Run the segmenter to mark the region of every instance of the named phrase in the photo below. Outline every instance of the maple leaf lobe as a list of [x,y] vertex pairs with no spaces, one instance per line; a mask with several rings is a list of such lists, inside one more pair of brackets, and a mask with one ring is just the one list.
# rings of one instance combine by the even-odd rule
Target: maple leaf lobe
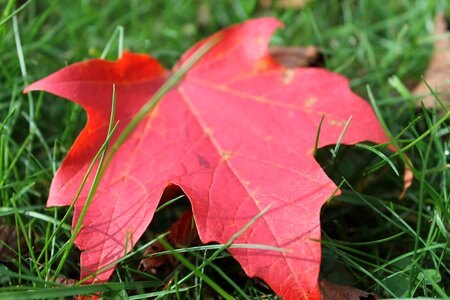
[[[47,206],[69,205],[73,200],[79,185],[79,177],[84,175],[93,158],[105,140],[110,117],[112,98],[112,85],[116,86],[117,101],[116,106],[116,119],[121,121],[112,140],[116,139],[130,119],[149,98],[162,84],[167,76],[167,71],[153,58],[144,54],[137,54],[124,51],[120,60],[114,61],[95,59],[71,65],[26,87],[25,93],[38,90],[45,91],[72,101],[82,106],[87,112],[87,122],[84,128],[77,138],[53,179]],[[132,100],[126,95],[133,93]]]

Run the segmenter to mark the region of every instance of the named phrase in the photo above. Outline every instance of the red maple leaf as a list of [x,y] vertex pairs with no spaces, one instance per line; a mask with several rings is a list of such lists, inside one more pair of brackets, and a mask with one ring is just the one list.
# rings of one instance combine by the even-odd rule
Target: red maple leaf
[[[370,106],[349,89],[347,78],[320,68],[288,69],[277,63],[268,53],[268,43],[272,33],[281,24],[275,19],[263,18],[245,22],[222,31],[222,40],[196,64],[142,121],[112,159],[83,221],[83,226],[75,242],[81,250],[81,278],[85,277],[116,261],[129,251],[149,225],[164,189],[170,185],[178,185],[190,199],[199,236],[203,243],[214,242],[225,243],[269,205],[269,210],[234,241],[240,244],[261,244],[284,248],[285,252],[256,249],[229,249],[230,253],[239,261],[248,276],[264,279],[283,299],[319,299],[318,276],[321,256],[319,215],[321,207],[337,188],[314,159],[313,152],[320,120],[325,115],[318,144],[319,148],[336,143],[347,120],[352,119],[342,140],[342,144],[353,144],[363,141],[384,143],[388,141]],[[79,103],[87,111],[88,121],[53,179],[48,202],[49,207],[71,204],[91,160],[106,138],[111,108],[112,84],[116,86],[117,98],[116,119],[120,121],[115,137],[170,75],[154,58],[140,54],[126,53],[116,62],[96,59],[71,65],[27,87],[26,91],[43,90]],[[75,206],[74,225],[77,221],[89,188],[84,188]],[[106,281],[113,272],[112,268],[96,275],[96,280]],[[177,66],[182,65],[205,40],[185,54]]]

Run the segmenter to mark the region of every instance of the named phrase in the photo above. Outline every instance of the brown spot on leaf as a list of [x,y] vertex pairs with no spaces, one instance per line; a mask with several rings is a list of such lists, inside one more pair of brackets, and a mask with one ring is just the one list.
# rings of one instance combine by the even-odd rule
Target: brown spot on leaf
[[257,38],[257,43],[261,45],[265,45],[266,43],[266,39],[264,37],[261,37]]
[[287,85],[291,83],[293,79],[294,75],[294,71],[292,69],[288,69],[283,72],[283,84]]
[[328,122],[330,125],[335,126],[343,126],[341,127],[345,126],[346,122],[346,121],[341,120],[337,120],[329,119]]
[[304,103],[304,106],[308,108],[310,108],[317,102],[317,98],[313,97],[309,97],[311,98],[306,99]]
[[223,160],[226,161],[230,159],[233,154],[233,152],[231,151],[223,151],[221,155]]
[[198,162],[200,165],[201,166],[208,169],[212,167],[211,166],[208,160],[206,159],[202,156],[201,155],[197,155],[197,158]]
[[276,64],[276,63],[272,57],[271,57],[268,56],[264,57],[257,62],[255,66],[255,71],[258,72],[263,72],[273,67],[274,63]]

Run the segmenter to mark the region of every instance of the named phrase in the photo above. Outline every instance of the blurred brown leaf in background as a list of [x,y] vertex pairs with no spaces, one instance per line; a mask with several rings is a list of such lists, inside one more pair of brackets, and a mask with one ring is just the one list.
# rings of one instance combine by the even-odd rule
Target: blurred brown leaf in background
[[365,292],[355,288],[347,286],[339,286],[332,283],[323,279],[319,281],[320,287],[322,300],[379,300],[378,296],[370,293]]
[[[449,108],[450,104],[450,85],[449,81],[450,77],[450,35],[448,31],[448,24],[444,13],[440,13],[436,15],[434,35],[436,39],[434,46],[434,51],[424,76],[425,80],[428,84],[436,93],[445,107]],[[431,108],[440,105],[430,91],[425,82],[421,81],[412,91],[412,94],[416,96],[424,96],[422,102],[423,100],[425,106]]]

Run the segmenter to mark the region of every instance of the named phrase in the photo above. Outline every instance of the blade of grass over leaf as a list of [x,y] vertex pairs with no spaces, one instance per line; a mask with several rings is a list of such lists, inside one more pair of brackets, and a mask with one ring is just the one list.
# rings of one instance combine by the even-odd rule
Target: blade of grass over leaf
[[217,44],[221,39],[221,35],[216,35],[198,49],[195,52],[165,83],[143,107],[138,112],[129,123],[112,146],[105,163],[104,169],[105,171],[114,155],[120,147],[137,126],[139,123],[156,105],[183,77],[192,67],[195,63]]
[[181,199],[185,198],[185,195],[181,195],[179,196],[178,196],[164,203],[158,207],[155,211],[155,213],[156,213],[168,206],[169,206],[174,203]]
[[313,155],[316,156],[318,145],[320,137],[320,133],[323,121],[325,117],[325,114],[323,114],[319,123],[319,125],[317,131],[315,142],[314,146]]
[[[187,247],[178,249],[173,249],[173,251],[180,253],[186,253],[193,252],[193,253],[201,251],[215,250],[218,252],[217,256],[224,252],[224,244],[218,244],[216,245],[207,245]],[[288,252],[282,248],[265,245],[251,244],[232,244],[225,248],[228,249],[258,249],[267,251]],[[155,253],[149,256],[144,256],[146,257],[163,256],[171,253],[168,251],[160,251],[162,252]]]
[[[191,67],[206,53],[220,40],[220,35],[215,38],[198,49],[191,58],[182,65],[178,71],[174,73],[172,77],[160,88],[150,101],[146,103],[130,122],[112,146],[108,156],[104,159],[108,149],[107,145],[100,156],[99,166],[97,170],[86,201],[83,208],[63,256],[55,272],[55,279],[63,267],[65,261],[67,258],[78,233],[81,229],[83,218],[87,211],[90,202],[94,196],[99,183],[108,165],[115,153],[134,129],[145,116],[169,90],[178,83],[178,82]],[[115,90],[113,87],[113,102],[109,127],[108,132],[108,136],[110,135],[111,131],[117,124],[113,127],[115,103]],[[108,140],[105,144],[108,145]]]
[[337,154],[341,145],[343,139],[348,127],[349,126],[351,121],[353,117],[354,116],[350,116],[350,117],[345,124],[337,141],[334,150],[333,148],[331,152],[334,159],[335,157],[336,159],[336,154]]
[[[99,164],[91,187],[86,201],[81,212],[78,220],[58,266],[55,272],[54,278],[56,278],[64,265],[75,240],[81,228],[82,223],[90,203],[95,194],[95,192],[104,172],[113,156],[120,146],[144,117],[172,87],[176,85],[178,82],[191,67],[207,52],[220,40],[220,36],[217,36],[195,52],[193,56],[184,64],[180,68],[158,91],[150,101],[146,103],[130,122],[112,146],[108,156],[105,158],[108,148],[109,139],[106,140],[105,147],[101,153],[99,159]],[[113,125],[115,113],[114,114],[116,100],[115,89],[113,86],[112,108],[108,132],[108,137],[111,137],[111,132],[117,125]],[[42,251],[40,257],[46,252]],[[46,250],[48,242],[44,250]],[[84,177],[87,178],[88,174]],[[82,187],[78,190],[80,191]]]
[[80,194],[86,183],[88,178],[100,157],[104,152],[107,148],[108,144],[114,133],[117,127],[117,123],[113,128],[110,133],[106,138],[102,146],[96,154],[90,164],[88,169],[86,173],[72,202],[67,211],[58,223],[56,227],[52,231],[51,237],[45,241],[47,241],[42,250],[40,255],[38,256],[37,261],[39,262],[47,249],[62,227],[63,228],[67,226],[65,222],[72,212],[74,206]]
[[[62,258],[55,271],[54,280],[57,278],[65,262],[69,255],[71,249],[77,236],[81,229],[83,220],[89,207],[89,205],[94,195],[99,183],[101,179],[101,172],[107,151],[108,150],[109,140],[105,140],[106,145],[100,155],[98,167],[95,174],[94,179],[87,198],[79,217],[76,225],[73,229],[73,231],[66,248]],[[107,137],[111,137],[117,124],[113,122],[115,122],[115,113],[116,101],[115,86],[113,85],[112,103],[110,116],[110,120],[108,128]]]

